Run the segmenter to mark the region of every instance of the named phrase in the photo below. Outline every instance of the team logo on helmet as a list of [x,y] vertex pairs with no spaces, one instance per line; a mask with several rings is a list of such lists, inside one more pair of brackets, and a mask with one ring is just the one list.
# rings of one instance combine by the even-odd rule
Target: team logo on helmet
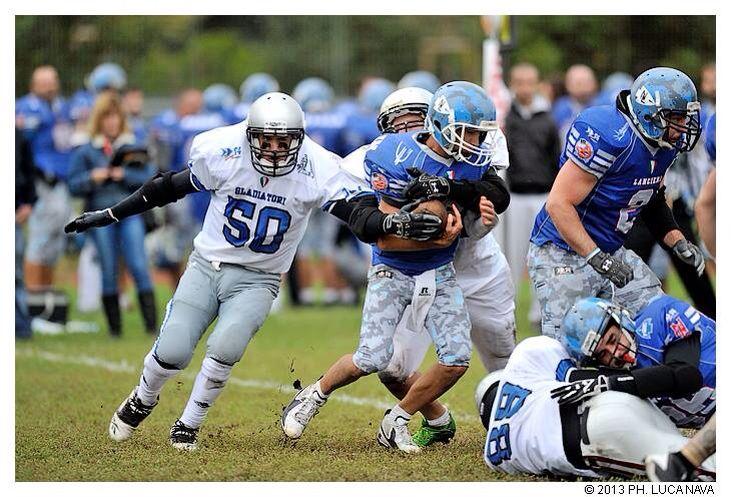
[[586,139],[582,138],[576,143],[576,151],[579,158],[585,160],[590,159],[593,155],[594,151],[592,146]]
[[435,111],[440,113],[449,115],[452,111],[451,107],[450,107],[446,97],[442,95],[435,101],[433,107]]
[[637,90],[635,96],[636,102],[642,105],[656,105],[660,100],[659,92],[657,92],[654,98],[650,93],[644,85]]
[[378,191],[382,191],[388,189],[388,179],[382,174],[377,172],[373,172],[371,176],[371,184],[374,189]]

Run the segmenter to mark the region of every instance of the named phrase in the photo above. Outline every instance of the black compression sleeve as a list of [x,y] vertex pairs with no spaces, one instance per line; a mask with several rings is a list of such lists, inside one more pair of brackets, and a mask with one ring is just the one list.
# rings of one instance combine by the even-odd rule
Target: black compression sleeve
[[667,346],[663,359],[664,364],[680,363],[684,363],[695,366],[699,366],[700,360],[701,347],[700,340],[700,333],[694,332],[688,337],[678,341],[674,342]]
[[665,364],[632,370],[629,374],[610,377],[609,382],[610,390],[625,392],[642,398],[657,397],[683,397],[697,391],[702,387],[702,376],[697,367],[684,363],[674,363],[670,366]]
[[648,204],[641,210],[640,214],[643,220],[655,239],[662,245],[664,245],[662,241],[666,234],[675,229],[679,229],[671,210],[666,201],[665,194],[665,186],[662,186],[653,196]]
[[197,191],[192,182],[190,170],[187,169],[176,173],[169,172],[158,174],[149,180],[141,187],[123,200],[111,207],[112,215],[118,220],[147,211],[155,207],[159,207],[174,202],[188,194]]
[[355,203],[352,203],[345,200],[338,200],[332,204],[328,210],[328,212],[347,224],[348,223],[353,210],[355,206]]
[[479,213],[479,200],[481,196],[484,196],[493,203],[496,212],[500,214],[506,210],[509,204],[510,196],[506,183],[497,174],[493,169],[489,169],[479,181],[459,180],[450,180],[450,197],[462,206]]
[[367,195],[356,198],[350,201],[351,205],[351,213],[348,221],[348,225],[350,229],[357,238],[365,243],[375,243],[379,237],[384,235],[383,226],[383,221],[387,214],[380,211],[378,207],[378,201],[376,197],[372,195]]

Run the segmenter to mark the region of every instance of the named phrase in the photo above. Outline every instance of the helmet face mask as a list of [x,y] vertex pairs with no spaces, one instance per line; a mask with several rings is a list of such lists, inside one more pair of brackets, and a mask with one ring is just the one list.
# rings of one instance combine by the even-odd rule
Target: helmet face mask
[[[689,110],[685,112],[663,109],[660,110],[650,117],[651,121],[659,128],[663,130],[662,138],[657,141],[668,148],[672,147],[681,152],[687,152],[693,149],[700,137],[701,132],[700,119],[700,105],[694,101],[695,105],[689,104]],[[672,140],[669,135],[674,131],[680,136]]]
[[[489,143],[494,143],[495,134],[498,128],[497,123],[493,122],[480,125],[475,125],[459,123],[451,123],[440,130],[446,145],[440,144],[445,151],[456,160],[478,167],[487,165],[490,161],[494,151],[483,144],[488,136],[490,136]],[[465,138],[468,132],[474,132],[478,134],[477,144],[472,143]]]
[[296,168],[299,151],[303,144],[305,136],[304,129],[304,115],[298,103],[290,96],[282,93],[272,92],[262,96],[252,104],[247,118],[246,137],[250,150],[252,165],[260,173],[267,176],[277,177],[289,174]]
[[[274,177],[286,175],[293,171],[296,166],[299,151],[302,145],[304,137],[304,129],[291,129],[275,130],[257,127],[248,127],[246,132],[250,147],[252,164],[256,170],[265,175]],[[285,138],[288,143],[286,149],[280,150],[268,147],[271,142],[267,137],[280,138]]]

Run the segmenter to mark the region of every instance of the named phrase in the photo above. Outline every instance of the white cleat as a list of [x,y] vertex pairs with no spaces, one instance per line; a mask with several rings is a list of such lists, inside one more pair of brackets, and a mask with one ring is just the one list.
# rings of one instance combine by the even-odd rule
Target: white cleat
[[289,439],[299,439],[307,425],[318,412],[320,407],[326,403],[327,399],[322,397],[317,391],[314,383],[300,391],[288,405],[284,408],[281,418],[281,426],[284,433]]
[[387,448],[396,448],[404,452],[411,453],[417,453],[421,451],[420,447],[414,443],[407,427],[408,420],[402,417],[392,415],[390,409],[385,412],[384,417],[381,423],[377,437],[378,443]]
[[149,406],[144,405],[136,395],[137,388],[135,387],[128,397],[123,401],[113,415],[110,423],[108,432],[111,439],[120,442],[129,439],[142,421],[149,415],[156,404]]
[[170,444],[175,448],[182,451],[193,451],[197,450],[197,439],[199,428],[190,428],[178,419],[172,426],[170,432]]

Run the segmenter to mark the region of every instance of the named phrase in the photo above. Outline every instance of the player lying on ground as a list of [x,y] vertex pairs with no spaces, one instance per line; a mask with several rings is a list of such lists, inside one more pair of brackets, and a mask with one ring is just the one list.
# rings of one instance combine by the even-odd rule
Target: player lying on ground
[[645,466],[648,478],[654,482],[664,481],[673,482],[692,481],[697,468],[709,457],[716,452],[716,416],[715,412],[708,423],[700,430],[677,452],[649,455],[645,460]]
[[[568,379],[569,373],[574,381],[556,390],[554,394],[560,404],[579,402],[607,390],[618,391],[649,399],[667,415],[678,427],[701,428],[715,412],[716,358],[716,323],[688,304],[670,296],[664,295],[655,298],[632,319],[628,311],[615,304],[596,298],[578,300],[567,314],[562,324],[564,344],[575,362],[566,362],[556,374],[558,379]],[[597,369],[574,369],[574,365],[599,367]]]
[[[480,201],[480,217],[472,211],[466,211],[463,218],[467,237],[461,237],[454,260],[457,282],[463,292],[471,324],[471,339],[487,371],[494,371],[504,367],[515,345],[514,289],[507,261],[490,231],[498,221],[492,203],[483,196]],[[402,399],[420,375],[418,368],[423,361],[432,340],[427,329],[411,329],[412,306],[408,305],[393,337],[393,355],[386,369],[378,373],[379,379],[398,399]],[[432,93],[420,88],[406,87],[395,91],[384,100],[378,119],[378,126],[382,133],[403,133],[423,129]],[[412,436],[413,442],[422,447],[438,441],[447,442],[456,434],[456,423],[446,407],[436,400],[420,410],[424,417],[420,428]],[[490,166],[500,170],[509,166],[508,152],[504,134],[499,130],[488,136],[485,145],[493,150]],[[369,145],[365,145],[343,159],[342,167],[355,176],[360,177],[367,187],[371,179],[365,176],[363,164]]]
[[679,258],[702,274],[705,264],[700,250],[683,237],[665,200],[663,181],[664,175],[679,153],[690,151],[695,145],[700,134],[699,114],[700,108],[695,87],[686,74],[671,68],[653,68],[640,75],[630,89],[620,92],[615,106],[598,106],[584,110],[574,121],[566,137],[566,145],[560,160],[562,165],[545,205],[536,217],[528,257],[529,273],[542,309],[542,334],[559,338],[561,320],[576,299],[588,296],[611,297],[634,314],[653,297],[662,293],[659,280],[638,256],[622,246],[636,216],[640,215],[659,242],[672,249]]
[[[434,401],[450,388],[466,372],[471,354],[470,323],[461,289],[457,284],[452,262],[462,227],[460,213],[455,206],[444,236],[414,252],[413,242],[388,240],[373,245],[373,259],[363,313],[359,344],[355,353],[344,356],[331,366],[320,380],[299,392],[282,413],[282,429],[289,438],[297,439],[333,391],[365,375],[386,369],[394,353],[393,337],[407,305],[411,305],[413,329],[427,328],[436,347],[438,363],[417,379],[399,403],[385,413],[378,434],[379,444],[409,452],[420,451],[408,432],[407,424],[413,414]],[[394,211],[408,202],[407,191],[415,197],[436,196],[448,199],[479,216],[481,196],[491,201],[499,213],[507,208],[509,195],[503,182],[490,167],[491,151],[482,146],[487,134],[497,130],[494,105],[479,86],[465,82],[452,82],[441,87],[434,95],[427,116],[427,132],[381,135],[365,154],[364,167],[375,195],[363,198],[350,218],[351,228],[361,240],[374,244],[383,234],[367,228],[373,222],[380,228],[383,211]],[[423,172],[414,183],[408,169],[413,167]]]
[[[185,409],[170,431],[170,442],[175,448],[195,450],[199,428],[230,376],[233,367],[241,358],[250,340],[263,323],[279,290],[280,274],[289,270],[298,244],[304,233],[310,211],[320,207],[327,209],[337,200],[346,200],[356,195],[360,188],[358,182],[339,167],[339,158],[305,137],[303,111],[292,98],[282,93],[267,93],[251,105],[247,121],[202,133],[193,140],[188,169],[173,174],[167,173],[148,182],[139,190],[112,208],[83,214],[67,225],[66,232],[81,232],[90,228],[110,224],[131,215],[173,202],[192,192],[208,190],[212,196],[201,232],[197,235],[187,267],[167,308],[157,341],[145,358],[140,382],[113,415],[109,428],[109,436],[116,441],[127,440],[157,404],[164,384],[188,366],[196,346],[209,325],[219,318],[208,339],[205,357]],[[386,218],[393,230],[402,225]]]
[[[565,476],[571,475],[588,477],[644,475],[644,458],[649,453],[659,453],[678,450],[687,440],[669,418],[650,402],[624,392],[606,391],[578,403],[559,404],[552,392],[568,384],[557,377],[573,361],[567,349],[557,339],[542,336],[525,339],[517,345],[504,370],[490,374],[479,384],[476,396],[481,420],[487,431],[484,459],[489,468],[505,473]],[[715,478],[715,456],[703,464],[703,473]],[[568,378],[574,379],[575,372],[570,372]]]

